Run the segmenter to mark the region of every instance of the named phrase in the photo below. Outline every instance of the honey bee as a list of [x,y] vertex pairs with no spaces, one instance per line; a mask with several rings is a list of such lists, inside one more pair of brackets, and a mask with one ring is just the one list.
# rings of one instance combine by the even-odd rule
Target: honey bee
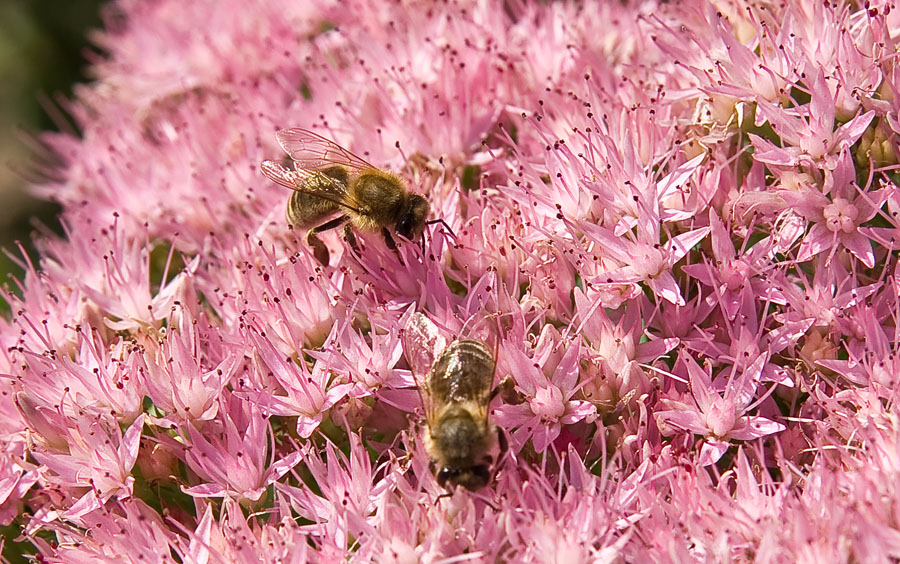
[[404,352],[416,378],[425,411],[427,428],[425,447],[431,459],[431,469],[440,485],[448,489],[459,485],[471,491],[484,487],[492,479],[493,448],[497,443],[501,457],[507,448],[505,436],[488,420],[489,404],[508,379],[492,390],[495,368],[495,356],[482,341],[459,338],[447,344],[436,325],[423,315],[417,312],[409,321],[403,335]]
[[329,261],[329,252],[318,236],[322,232],[344,225],[346,237],[358,255],[358,249],[351,225],[362,231],[373,232],[381,231],[389,248],[397,249],[388,227],[410,241],[422,235],[429,210],[429,202],[420,195],[411,193],[399,177],[376,167],[335,143],[309,130],[294,128],[277,131],[276,139],[293,161],[293,169],[274,161],[264,161],[261,166],[262,173],[273,181],[294,191],[288,203],[286,213],[288,222],[295,227],[308,230],[307,240],[317,260],[325,266]]

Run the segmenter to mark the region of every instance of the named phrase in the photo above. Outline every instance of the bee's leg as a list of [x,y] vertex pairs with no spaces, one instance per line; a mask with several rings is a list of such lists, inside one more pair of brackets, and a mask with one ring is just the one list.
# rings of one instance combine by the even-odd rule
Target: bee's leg
[[323,242],[319,239],[318,234],[337,227],[346,222],[348,218],[347,216],[341,216],[311,229],[307,233],[307,242],[312,249],[315,257],[324,267],[328,265],[330,256],[327,248]]
[[359,245],[352,228],[351,224],[347,223],[344,227],[344,236],[346,240],[350,246],[353,252],[357,257],[362,257]]
[[505,431],[498,426],[494,425],[493,428],[497,436],[497,445],[498,449],[496,462],[492,466],[492,480],[495,480],[499,471],[501,466],[505,463],[505,459],[509,448],[508,440]]
[[508,450],[508,441],[506,435],[500,427],[495,427],[497,435],[498,446],[499,450],[497,461],[499,463],[504,457],[504,456]]
[[400,260],[401,264],[405,264],[402,257],[398,252],[396,243],[392,236],[387,228],[382,228],[382,234],[384,238],[386,246],[391,250],[395,252]]
[[388,229],[386,228],[382,228],[382,234],[384,238],[386,245],[390,250],[394,251],[398,250],[395,242]]
[[499,395],[500,395],[504,403],[507,403],[515,405],[521,403],[521,399],[515,389],[515,382],[508,376],[502,379],[495,388],[491,392],[488,399],[489,402]]

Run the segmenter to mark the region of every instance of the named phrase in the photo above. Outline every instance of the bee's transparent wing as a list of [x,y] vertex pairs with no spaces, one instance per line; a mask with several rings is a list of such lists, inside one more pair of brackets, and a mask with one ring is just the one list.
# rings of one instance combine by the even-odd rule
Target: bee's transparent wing
[[300,171],[289,168],[276,161],[266,160],[260,166],[262,173],[271,180],[285,187],[295,190],[300,188],[307,175]]
[[415,313],[407,323],[402,336],[402,343],[405,356],[415,379],[429,426],[433,423],[436,410],[435,399],[431,392],[429,381],[431,369],[435,359],[446,347],[447,341],[438,327],[423,314]]
[[332,141],[312,131],[300,128],[278,130],[276,137],[279,143],[285,151],[295,161],[295,165],[298,169],[319,170],[332,166],[341,166],[357,171],[376,168],[368,162]]
[[[494,394],[502,392],[501,387],[506,387],[510,385],[503,382],[495,382],[500,350],[501,330],[499,314],[481,311],[473,314],[466,320],[460,332],[462,338],[479,341],[491,355],[493,364],[489,380],[486,382],[487,388],[483,390],[484,408],[482,415],[487,422],[488,414],[488,405]],[[494,386],[499,386],[495,390]]]
[[499,321],[499,314],[479,311],[470,315],[465,321],[460,331],[460,338],[469,339],[480,341],[487,345],[489,349],[493,351],[495,359],[499,341],[500,328]]
[[[329,176],[311,169],[289,168],[276,161],[266,160],[260,165],[260,169],[266,177],[282,186],[298,191],[302,191],[317,197],[331,202],[340,207],[359,212],[358,207],[346,194],[346,185]],[[304,189],[308,184],[306,180],[317,174],[316,183],[318,189],[312,190]]]

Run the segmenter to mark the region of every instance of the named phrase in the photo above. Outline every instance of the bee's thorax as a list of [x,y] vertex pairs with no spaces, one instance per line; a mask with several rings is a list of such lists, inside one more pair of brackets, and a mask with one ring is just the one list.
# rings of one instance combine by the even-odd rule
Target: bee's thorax
[[352,180],[348,188],[350,202],[358,207],[358,213],[354,219],[354,223],[358,228],[368,231],[376,231],[380,228],[393,225],[408,200],[408,193],[398,178],[391,174],[383,171],[374,170],[362,172]]

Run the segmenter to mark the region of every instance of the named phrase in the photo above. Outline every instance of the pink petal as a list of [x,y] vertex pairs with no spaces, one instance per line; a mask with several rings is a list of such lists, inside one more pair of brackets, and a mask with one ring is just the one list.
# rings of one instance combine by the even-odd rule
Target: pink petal
[[716,260],[720,261],[735,258],[736,254],[731,236],[729,232],[722,221],[716,213],[714,208],[711,207],[709,213],[712,248],[713,254]]
[[834,96],[831,92],[825,80],[824,71],[819,68],[811,86],[811,98],[809,106],[810,124],[811,134],[816,135],[823,131],[831,131],[834,124],[835,108],[835,103]]
[[641,489],[645,485],[644,481],[651,469],[650,464],[650,459],[645,459],[636,470],[627,476],[618,489],[618,502],[623,509],[629,506],[635,501]]
[[560,388],[564,395],[568,397],[575,386],[580,372],[580,367],[579,363],[580,355],[580,340],[574,343],[569,345],[562,359],[560,360],[554,373],[552,381]]
[[668,338],[654,339],[640,343],[635,346],[635,356],[634,360],[638,362],[650,362],[659,358],[672,350],[679,345],[680,339],[673,337]]
[[857,230],[866,237],[889,250],[895,250],[900,249],[900,232],[897,228],[865,227],[861,227]]
[[2,505],[8,498],[10,494],[14,491],[22,476],[22,472],[16,472],[13,474],[8,476],[2,480],[0,480],[0,505]]
[[798,251],[797,262],[805,262],[834,245],[836,241],[835,234],[823,226],[817,223],[813,225],[809,232],[802,242]]
[[863,114],[858,116],[838,128],[836,135],[840,136],[841,141],[840,148],[844,149],[850,146],[858,140],[864,133],[875,116],[875,111],[871,110]]
[[309,438],[318,427],[322,420],[322,414],[320,413],[313,417],[309,417],[301,415],[298,417],[297,428],[298,435],[303,438]]
[[816,364],[833,371],[839,374],[855,385],[864,386],[868,384],[868,377],[867,372],[862,365],[855,363],[851,365],[850,361],[842,360],[827,360],[818,360]]
[[124,435],[120,447],[120,452],[125,455],[123,459],[122,464],[125,470],[130,470],[134,465],[139,452],[140,442],[145,415],[141,414],[129,428]]
[[228,491],[222,486],[218,484],[206,483],[188,488],[181,487],[183,492],[194,497],[225,497]]
[[841,241],[850,251],[856,257],[868,268],[873,268],[875,264],[875,256],[870,242],[860,231],[855,231],[851,233],[845,234],[841,237]]
[[706,412],[712,404],[720,399],[719,393],[713,389],[710,375],[690,356],[686,354],[680,354],[679,358],[685,365],[688,371],[689,379],[694,398],[701,411]]
[[536,452],[545,452],[550,444],[560,435],[561,427],[557,422],[549,425],[541,425],[534,429],[532,436],[532,442]]
[[302,452],[295,452],[277,461],[269,467],[267,484],[273,482],[281,477],[302,460]]
[[586,418],[594,416],[597,412],[596,406],[586,401],[571,401],[567,403],[566,414],[559,419],[562,424],[571,424]]
[[682,164],[674,171],[660,180],[657,184],[658,198],[661,200],[677,194],[677,191],[686,183],[703,162],[706,157],[706,153],[703,153]]
[[699,457],[697,462],[702,466],[708,466],[714,464],[723,456],[730,446],[730,443],[714,439],[707,439],[703,443]]
[[188,552],[186,560],[194,564],[208,564],[210,555],[210,544],[213,519],[212,505],[208,505],[205,512],[196,529],[191,536],[191,540],[188,548]]
[[682,258],[696,245],[705,238],[710,231],[710,227],[699,228],[677,236],[672,239],[665,245],[672,250],[672,262],[676,262]]
[[762,437],[785,430],[785,426],[781,424],[759,416],[746,416],[741,418],[744,423],[740,428],[729,433],[728,437],[740,440],[748,440]]
[[102,502],[97,496],[95,490],[91,490],[84,495],[64,513],[67,519],[74,519],[85,515],[93,511],[102,507]]
[[705,420],[699,412],[694,410],[665,410],[654,413],[658,420],[669,425],[700,435],[705,435],[709,432]]
[[654,278],[649,279],[647,282],[653,292],[662,298],[676,305],[685,305],[685,301],[681,294],[679,287],[670,271],[664,271]]
[[804,319],[806,320],[789,321],[780,327],[772,330],[769,335],[768,351],[773,354],[780,352],[789,346],[797,342],[802,337],[815,321],[814,319]]

